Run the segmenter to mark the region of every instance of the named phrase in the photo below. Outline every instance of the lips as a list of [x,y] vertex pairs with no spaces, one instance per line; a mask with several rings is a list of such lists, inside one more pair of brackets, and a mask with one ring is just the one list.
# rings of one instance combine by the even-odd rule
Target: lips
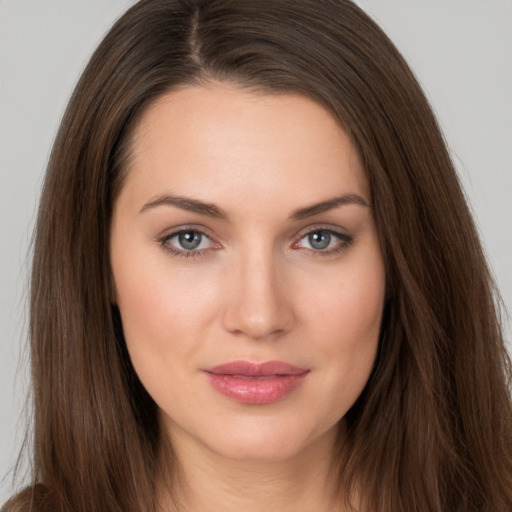
[[280,361],[270,361],[258,364],[245,361],[235,361],[220,365],[204,371],[214,389],[229,398],[241,403],[250,404],[268,404],[280,400],[297,388],[309,373],[308,369],[302,368]]

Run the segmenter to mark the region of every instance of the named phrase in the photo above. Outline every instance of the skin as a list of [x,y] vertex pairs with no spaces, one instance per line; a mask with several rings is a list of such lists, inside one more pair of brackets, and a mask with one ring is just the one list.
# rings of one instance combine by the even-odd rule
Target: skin
[[[120,309],[127,346],[137,375],[159,407],[161,423],[171,440],[182,469],[183,483],[180,497],[184,511],[332,510],[332,453],[345,414],[363,390],[375,361],[384,299],[385,278],[384,267],[371,207],[370,191],[361,160],[352,142],[328,112],[310,100],[297,95],[262,95],[217,83],[199,87],[186,87],[166,94],[149,107],[134,130],[128,174],[114,208],[111,238],[111,261],[115,286],[115,299]],[[202,370],[234,360],[257,362],[280,360],[310,370],[297,389],[273,404],[240,404],[214,390]],[[165,195],[197,200],[221,208],[226,218],[218,218],[160,200]],[[293,212],[348,194],[359,198],[301,218]],[[183,228],[204,234],[198,249],[185,251],[176,232]],[[312,245],[310,234],[331,235],[327,249]],[[162,490],[163,509],[173,510]]]

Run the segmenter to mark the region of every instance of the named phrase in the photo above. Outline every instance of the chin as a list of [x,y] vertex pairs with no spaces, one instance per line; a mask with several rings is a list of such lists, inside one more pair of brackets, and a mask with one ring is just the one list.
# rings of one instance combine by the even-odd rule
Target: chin
[[281,462],[292,459],[317,448],[318,444],[327,441],[331,447],[336,437],[337,425],[326,432],[319,431],[311,425],[295,421],[291,422],[283,421],[263,421],[254,419],[250,421],[246,421],[232,424],[226,429],[226,425],[220,425],[218,429],[211,429],[207,436],[201,440],[213,453],[231,460],[242,461],[266,462],[270,461]]

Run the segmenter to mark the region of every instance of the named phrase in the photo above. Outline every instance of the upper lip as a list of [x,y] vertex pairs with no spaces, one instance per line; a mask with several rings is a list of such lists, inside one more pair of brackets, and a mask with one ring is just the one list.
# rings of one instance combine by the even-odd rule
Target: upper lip
[[238,375],[250,377],[279,376],[302,375],[310,370],[298,367],[288,363],[280,361],[270,361],[259,363],[254,363],[247,361],[236,360],[207,369],[206,372],[219,375]]

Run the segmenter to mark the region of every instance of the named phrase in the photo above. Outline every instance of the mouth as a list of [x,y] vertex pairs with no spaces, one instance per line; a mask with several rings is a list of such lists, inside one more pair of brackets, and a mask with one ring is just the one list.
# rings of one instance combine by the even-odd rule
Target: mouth
[[282,399],[296,389],[303,381],[309,373],[309,369],[299,367],[280,361],[270,361],[262,363],[253,363],[246,361],[234,361],[205,370],[204,373],[215,390],[227,397],[241,403],[259,405],[272,403]]

